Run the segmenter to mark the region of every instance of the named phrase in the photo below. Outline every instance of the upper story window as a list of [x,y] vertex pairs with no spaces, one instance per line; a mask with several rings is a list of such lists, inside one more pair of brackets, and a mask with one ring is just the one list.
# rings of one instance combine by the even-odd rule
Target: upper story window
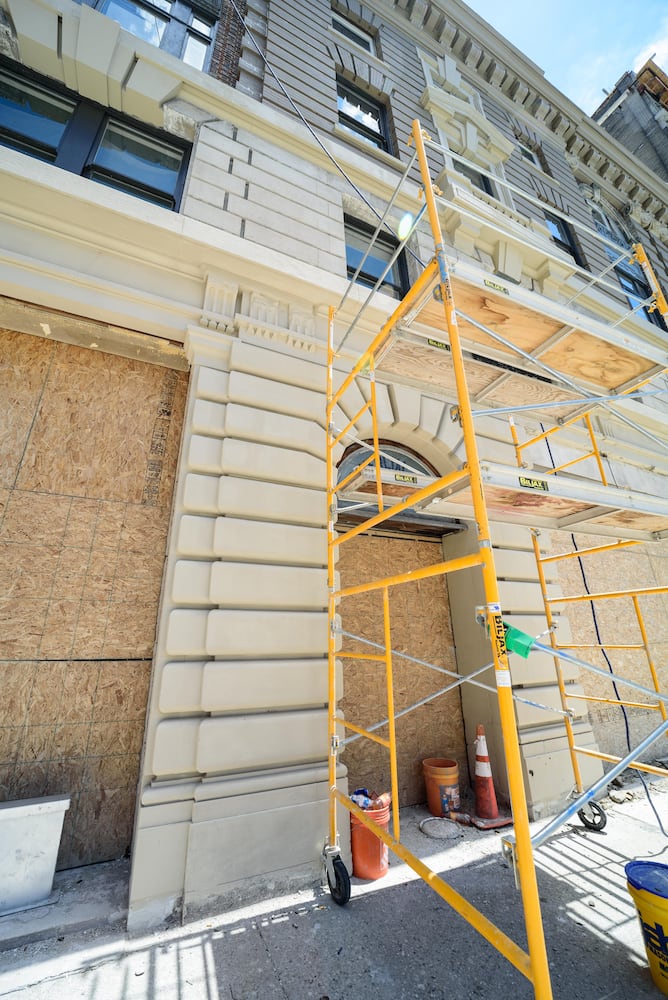
[[12,147],[62,168],[170,209],[177,208],[182,189],[188,157],[188,145],[156,130],[147,128],[69,93],[57,91],[48,86],[0,68],[0,144]]
[[539,169],[543,168],[542,167],[540,160],[535,150],[531,146],[526,143],[519,141],[518,146],[521,156],[530,163]]
[[199,70],[208,68],[215,24],[214,20],[205,14],[212,4],[202,5],[203,10],[199,9],[200,5],[190,0],[86,0],[90,5],[119,23],[125,29],[137,37],[166,51]]
[[[640,265],[631,259],[631,246],[634,240],[621,224],[599,206],[589,203],[597,230],[607,240],[612,241],[616,247],[605,244],[605,250],[609,259],[616,262],[615,273],[632,309],[642,313],[648,321],[662,329],[667,330],[666,322],[657,309],[650,311],[649,306],[641,306],[641,304],[651,298],[652,293]],[[623,259],[622,254],[626,248],[630,253]]]
[[[344,216],[346,246],[346,261],[348,278],[352,279],[361,264],[361,268],[356,280],[367,287],[374,287],[387,267],[400,244],[388,234],[380,232],[370,246],[374,230],[371,226],[349,216]],[[392,264],[381,284],[380,289],[400,299],[408,287],[408,275],[403,251]]]
[[495,197],[496,193],[492,183],[486,175],[478,171],[467,163],[461,162],[453,158],[454,166],[456,171],[469,179],[474,186],[490,196]]
[[345,79],[339,76],[337,80],[337,101],[339,124],[350,133],[379,149],[391,152],[391,146],[387,110],[382,103],[360,90]]
[[545,212],[545,220],[553,240],[561,249],[571,256],[580,267],[587,267],[580,249],[574,231],[568,222],[564,219],[558,216]]
[[639,265],[629,265],[625,267],[619,266],[616,270],[618,280],[632,309],[643,314],[651,323],[665,330],[667,325],[658,310],[650,311],[649,305],[641,305],[650,299],[652,295],[651,289],[642,276],[641,268],[638,268],[640,274],[632,270]]
[[377,51],[376,39],[374,35],[364,30],[354,23],[334,12],[332,15],[332,25],[336,30],[371,54],[376,55]]

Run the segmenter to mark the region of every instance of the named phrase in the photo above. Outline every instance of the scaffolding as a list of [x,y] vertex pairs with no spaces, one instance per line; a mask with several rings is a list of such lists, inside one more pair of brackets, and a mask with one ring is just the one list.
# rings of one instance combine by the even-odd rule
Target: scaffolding
[[[596,389],[581,386],[573,369],[570,346],[558,368],[551,357],[561,344],[586,336],[556,302],[535,312],[530,293],[515,289],[513,305],[521,330],[517,344],[455,305],[455,293],[467,309],[471,298],[466,284],[450,272],[439,214],[442,202],[431,178],[427,148],[434,145],[416,120],[410,141],[415,151],[371,240],[382,230],[400,187],[417,163],[423,203],[372,292],[339,341],[335,344],[335,311],[330,309],[327,360],[327,492],[329,625],[329,831],[323,857],[334,901],[345,904],[350,896],[350,881],[340,853],[337,813],[341,806],[367,827],[531,982],[537,1000],[548,1000],[552,996],[527,807],[506,638],[489,523],[513,518],[530,526],[561,527],[564,521],[601,534],[614,534],[623,522],[634,541],[655,537],[658,531],[668,531],[668,501],[608,486],[589,415],[596,406],[611,407],[619,397],[636,394],[664,370],[665,353],[650,343],[643,357],[633,358],[632,371],[621,390],[606,377]],[[401,843],[393,671],[396,654],[391,645],[390,594],[393,588],[421,579],[450,576],[474,567],[481,573],[485,599],[475,616],[489,634],[514,829],[511,850],[524,913],[527,944],[526,951]],[[601,485],[553,474],[524,473],[524,445],[514,436],[520,471],[480,460],[474,422],[480,415],[504,411],[474,409],[466,370],[481,384],[485,360],[476,350],[476,344],[488,344],[486,353],[501,359],[490,378],[514,378],[522,395],[524,380],[546,371],[543,398],[530,408],[557,406],[561,414],[584,421],[593,442],[587,457],[594,457],[601,474]],[[461,426],[463,450],[461,465],[446,475],[430,479],[416,476],[411,469],[395,475],[393,500],[388,504],[380,441],[376,381],[379,371],[387,381],[399,376],[414,385],[425,385],[456,399],[451,418]],[[336,555],[349,541],[403,513],[436,501],[457,517],[470,517],[476,524],[477,546],[473,553],[412,571],[343,587],[337,584]],[[342,346],[354,331],[366,306],[422,218],[428,219],[435,253],[374,338],[341,377]],[[390,757],[391,830],[379,826],[337,786],[337,767],[345,730],[384,747]],[[364,727],[338,712],[337,659],[378,663],[385,671],[387,718],[376,726]],[[338,613],[340,599],[373,593],[382,595],[384,643],[361,653],[345,649]],[[375,490],[375,511],[350,528],[337,531],[337,506],[341,493],[362,480]],[[366,458],[340,482],[336,481],[336,453],[346,441],[357,441],[355,429],[362,417],[370,421],[373,439]],[[605,331],[602,342],[611,355],[629,363],[628,336],[614,328]],[[368,381],[368,400],[348,406],[355,414],[339,428],[343,401],[362,378]],[[504,287],[489,280],[484,295],[507,306]],[[528,326],[540,317],[541,337],[533,340]],[[565,697],[561,713],[568,725],[570,710]],[[509,354],[526,366],[516,368],[508,363]],[[666,306],[654,292],[651,305]],[[481,682],[458,676],[453,683]],[[664,700],[658,699],[666,728]],[[387,737],[377,732],[386,723]]]

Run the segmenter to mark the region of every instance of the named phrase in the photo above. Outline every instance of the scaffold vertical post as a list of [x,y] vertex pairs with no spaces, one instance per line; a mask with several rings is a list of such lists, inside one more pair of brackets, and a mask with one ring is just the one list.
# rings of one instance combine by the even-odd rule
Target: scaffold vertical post
[[536,1000],[551,1000],[552,994],[529,825],[521,757],[515,719],[510,673],[493,556],[489,523],[480,468],[472,411],[469,397],[451,282],[437,207],[420,123],[416,120],[413,125],[413,139],[417,153],[428,216],[432,231],[439,271],[439,282],[455,377],[460,418],[463,434],[481,557],[488,626],[491,637],[501,726],[515,829],[518,873],[523,904],[532,978]]
[[327,558],[328,614],[328,771],[329,793],[329,826],[328,843],[331,848],[337,846],[338,840],[336,809],[336,800],[333,793],[336,783],[338,755],[337,747],[336,710],[337,699],[336,686],[336,638],[334,630],[336,611],[335,584],[335,568],[333,539],[335,530],[335,511],[336,499],[334,473],[333,436],[333,386],[334,346],[334,309],[330,306],[328,318],[327,361],[326,386],[326,472],[327,482],[326,497],[327,507],[326,514],[328,550]]

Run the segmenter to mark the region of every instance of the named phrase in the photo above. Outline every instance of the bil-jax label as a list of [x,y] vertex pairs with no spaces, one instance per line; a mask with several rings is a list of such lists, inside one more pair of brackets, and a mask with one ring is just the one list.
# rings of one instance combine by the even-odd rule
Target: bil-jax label
[[519,476],[519,482],[520,486],[545,492],[549,492],[549,485],[543,480],[531,477],[523,476]]

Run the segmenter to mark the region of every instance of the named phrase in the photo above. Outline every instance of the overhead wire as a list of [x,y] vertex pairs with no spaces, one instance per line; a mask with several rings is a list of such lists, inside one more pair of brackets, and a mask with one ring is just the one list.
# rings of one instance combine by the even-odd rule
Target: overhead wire
[[[306,118],[278,76],[250,30],[247,28],[244,16],[240,12],[235,0],[228,0],[234,12],[261,60],[292,109],[324,154],[377,219],[382,219],[381,214],[375,207],[330,151]],[[421,259],[411,248],[406,246],[407,252],[424,268],[424,263]],[[386,220],[384,225],[394,238],[398,239],[397,234]]]

